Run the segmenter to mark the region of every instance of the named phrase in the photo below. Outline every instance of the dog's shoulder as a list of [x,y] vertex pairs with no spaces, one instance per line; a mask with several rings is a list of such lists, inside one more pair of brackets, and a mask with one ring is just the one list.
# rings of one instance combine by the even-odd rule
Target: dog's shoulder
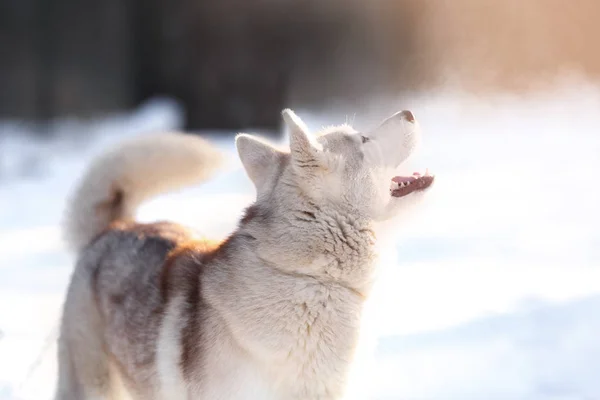
[[221,242],[206,239],[190,238],[179,243],[168,253],[162,266],[161,279],[161,292],[165,301],[177,291],[191,292],[196,292],[200,277],[208,261],[218,254],[221,247]]
[[190,289],[190,285],[195,284],[196,278],[201,274],[203,266],[209,258],[218,252],[221,243],[200,237],[193,231],[179,224],[170,222],[140,223],[129,221],[119,221],[112,224],[93,241],[86,251],[96,254],[101,260],[102,268],[112,270],[117,274],[148,276],[149,270],[153,270],[154,283],[159,289],[165,301],[174,289]]
[[113,346],[109,350],[124,360],[131,354],[135,354],[136,363],[127,363],[121,366],[127,376],[136,377],[148,368],[154,368],[156,357],[155,351],[159,338],[160,329],[169,310],[170,304],[184,304],[177,312],[181,327],[182,365],[192,369],[193,360],[188,357],[196,352],[195,342],[204,307],[202,303],[200,280],[208,258],[218,251],[219,243],[199,238],[193,231],[174,223],[166,222],[143,224],[124,221],[113,224],[94,241],[81,255],[90,270],[93,293],[106,325],[106,334],[112,337]]
[[[120,221],[112,224],[103,232],[98,235],[88,246],[81,251],[78,264],[91,276],[94,290],[98,299],[136,297],[153,297],[152,288],[161,288],[162,271],[170,253],[180,245],[194,239],[194,233],[188,229],[175,223],[161,222],[147,224],[124,221]],[[155,301],[160,300],[157,295]]]

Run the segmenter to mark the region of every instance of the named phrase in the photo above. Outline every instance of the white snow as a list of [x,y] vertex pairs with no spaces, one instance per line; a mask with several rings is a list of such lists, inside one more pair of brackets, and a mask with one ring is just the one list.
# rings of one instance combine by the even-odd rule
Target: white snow
[[[385,258],[385,266],[374,309],[376,330],[382,335],[377,350],[375,367],[366,383],[377,399],[600,399],[600,211],[600,193],[594,173],[600,172],[600,88],[588,85],[572,85],[525,97],[507,96],[479,97],[455,91],[416,95],[407,101],[367,102],[366,110],[352,110],[355,126],[362,130],[393,109],[410,108],[421,122],[425,140],[418,162],[436,172],[437,183],[416,215],[398,229],[397,245]],[[124,136],[178,127],[181,121],[179,109],[168,101],[155,101],[130,114],[89,122],[63,121],[56,125],[57,139],[44,142],[23,134],[30,128],[7,122],[0,124],[0,399],[51,399],[55,376],[54,343],[62,298],[72,266],[72,256],[64,251],[58,226],[67,192],[92,155]],[[204,186],[166,195],[145,204],[138,214],[141,220],[168,218],[191,225],[209,235],[225,235],[233,228],[244,206],[252,200],[252,189],[236,161],[232,168]],[[346,121],[346,111],[332,109],[322,113],[297,111],[312,128]],[[232,138],[218,139],[217,143],[234,157]]]

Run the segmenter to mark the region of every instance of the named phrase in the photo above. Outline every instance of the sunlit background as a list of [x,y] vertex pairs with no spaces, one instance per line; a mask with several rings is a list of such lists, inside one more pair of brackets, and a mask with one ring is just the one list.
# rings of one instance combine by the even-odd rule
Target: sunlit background
[[228,234],[255,193],[235,159],[233,133],[257,132],[283,142],[280,110],[292,106],[312,129],[347,121],[364,130],[398,109],[411,109],[422,123],[424,145],[412,164],[434,170],[438,178],[425,203],[409,220],[399,222],[394,246],[384,255],[383,276],[373,303],[371,327],[381,335],[373,366],[358,385],[376,399],[570,399],[600,399],[600,194],[594,174],[600,171],[600,2],[592,0],[452,0],[319,0],[219,0],[0,0],[0,400],[51,399],[55,380],[55,342],[61,303],[74,260],[61,241],[60,222],[66,196],[92,156],[122,139],[168,129],[184,130],[210,138],[232,156],[232,166],[206,185],[158,197],[140,208],[141,221],[170,218],[214,237]]

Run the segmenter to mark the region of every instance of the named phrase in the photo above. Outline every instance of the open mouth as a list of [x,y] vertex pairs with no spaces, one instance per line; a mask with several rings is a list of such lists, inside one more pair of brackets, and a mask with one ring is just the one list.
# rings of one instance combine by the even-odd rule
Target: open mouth
[[390,188],[390,194],[394,197],[402,197],[416,191],[420,191],[430,187],[434,180],[434,176],[429,174],[427,170],[423,176],[419,172],[414,172],[412,176],[395,176],[392,180]]

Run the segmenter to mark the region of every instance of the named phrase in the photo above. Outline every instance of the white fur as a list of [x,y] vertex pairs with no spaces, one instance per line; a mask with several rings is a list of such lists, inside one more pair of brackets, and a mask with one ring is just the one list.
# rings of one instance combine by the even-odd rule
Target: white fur
[[177,367],[181,353],[180,338],[180,310],[184,300],[180,296],[172,300],[167,309],[161,326],[157,348],[157,365],[160,393],[160,398],[185,399],[187,396],[187,387],[181,370]]
[[[72,249],[78,251],[114,220],[133,218],[137,208],[144,200],[162,193],[203,181],[211,177],[221,166],[224,158],[212,145],[198,136],[173,132],[145,136],[127,141],[101,155],[91,164],[74,193],[66,213],[64,224],[65,239]],[[109,208],[102,205],[114,201],[112,197],[118,190],[122,191],[124,201],[118,215],[111,215]]]

